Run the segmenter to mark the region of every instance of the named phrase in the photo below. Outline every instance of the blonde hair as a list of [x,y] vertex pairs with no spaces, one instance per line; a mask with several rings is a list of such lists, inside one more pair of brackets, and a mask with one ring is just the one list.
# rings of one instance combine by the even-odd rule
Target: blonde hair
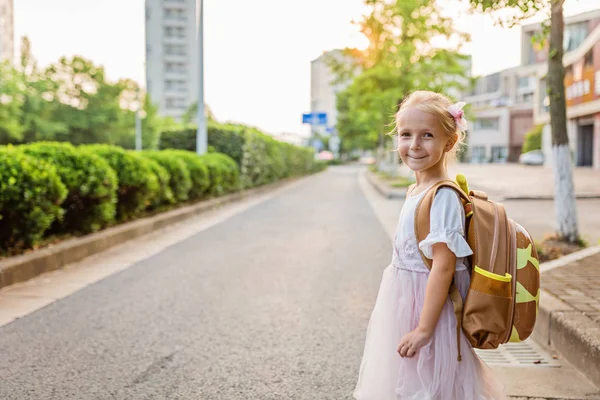
[[403,100],[395,117],[396,127],[401,114],[408,108],[413,107],[421,111],[433,114],[439,121],[445,134],[450,138],[454,139],[454,144],[451,150],[447,152],[446,160],[455,161],[457,156],[457,152],[464,143],[465,137],[465,133],[458,128],[457,123],[453,116],[447,109],[454,103],[447,97],[435,92],[422,90],[413,92]]

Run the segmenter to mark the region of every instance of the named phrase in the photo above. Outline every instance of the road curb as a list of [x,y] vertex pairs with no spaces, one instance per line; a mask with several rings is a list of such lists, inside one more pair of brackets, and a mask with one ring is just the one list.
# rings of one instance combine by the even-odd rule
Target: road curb
[[[575,310],[568,304],[545,290],[540,289],[539,315],[532,336],[537,342],[560,353],[562,357],[574,366],[596,385],[600,386],[600,324],[595,322],[583,312]],[[540,269],[542,273],[587,257],[600,252],[600,245],[574,253],[560,259],[541,264]]]
[[374,173],[367,169],[366,173],[367,181],[384,197],[388,199],[395,199],[393,198],[404,199],[406,196],[406,192],[407,191],[395,188],[391,188],[387,185],[379,180]]
[[25,254],[7,258],[0,261],[0,289],[19,282],[23,282],[45,273],[59,269],[65,266],[106,250],[130,240],[138,238],[161,228],[177,223],[194,216],[227,204],[272,191],[323,172],[310,175],[286,179],[278,182],[204,201],[172,210],[156,215],[139,219],[112,227],[81,237],[66,240],[60,243]]
[[[527,201],[529,200],[534,201],[541,201],[554,200],[554,196],[520,196],[508,196],[502,197],[501,201],[515,200],[522,201],[520,200]],[[583,200],[600,199],[600,195],[592,194],[583,194],[575,196],[576,200]]]

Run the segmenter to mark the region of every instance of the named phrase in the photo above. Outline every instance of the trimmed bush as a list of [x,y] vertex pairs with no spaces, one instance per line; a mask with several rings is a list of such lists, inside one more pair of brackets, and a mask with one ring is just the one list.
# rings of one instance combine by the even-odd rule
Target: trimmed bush
[[165,150],[160,153],[172,155],[178,158],[184,162],[190,174],[192,184],[189,194],[189,199],[196,199],[201,197],[206,194],[210,186],[209,170],[200,156],[193,152],[182,150]]
[[189,193],[192,187],[192,183],[190,173],[183,160],[177,157],[176,155],[161,151],[155,151],[149,150],[141,152],[143,156],[155,161],[165,168],[170,175],[170,187],[177,203],[185,201],[189,198]]
[[[216,152],[223,153],[231,157],[240,166],[243,158],[243,148],[245,139],[244,134],[247,127],[241,125],[227,124],[221,124],[210,120],[207,127],[207,142],[208,146],[213,148]],[[160,145],[160,149],[176,149],[196,152],[196,129],[186,129],[178,131],[166,131],[161,134]]]
[[167,169],[165,168],[156,161],[144,156],[142,159],[148,166],[156,176],[159,184],[159,191],[155,197],[151,201],[149,208],[154,209],[158,208],[161,206],[171,205],[177,202],[170,185],[171,176]]
[[118,181],[117,176],[106,160],[101,157],[83,149],[78,149],[69,143],[49,142],[37,142],[31,144],[19,146],[20,150],[31,156],[43,159],[54,165],[61,180],[65,185],[68,191],[67,197],[61,205],[65,212],[62,221],[56,221],[51,230],[57,232],[82,232],[86,233],[96,231],[114,220],[116,211]]
[[42,237],[44,233],[56,219],[61,217],[63,212],[60,205],[67,196],[67,189],[60,179],[53,165],[12,148],[5,148],[0,150],[0,249],[4,251],[9,250],[19,250],[36,245]]
[[147,208],[158,194],[159,188],[159,184],[158,179],[149,166],[139,155],[132,151],[127,151],[117,146],[100,144],[94,144],[90,145],[83,145],[78,148],[89,150],[107,160],[113,170],[117,173],[119,186],[117,194],[118,198],[117,209],[117,218],[120,220],[126,220],[134,217]]
[[542,139],[543,125],[537,125],[527,132],[524,139],[524,143],[522,149],[522,153],[524,153],[535,150],[540,150],[542,147]]
[[239,189],[240,186],[238,166],[232,158],[220,153],[209,153],[202,156],[201,157],[208,168],[210,176],[210,185],[208,189],[208,195],[216,196],[231,192]]

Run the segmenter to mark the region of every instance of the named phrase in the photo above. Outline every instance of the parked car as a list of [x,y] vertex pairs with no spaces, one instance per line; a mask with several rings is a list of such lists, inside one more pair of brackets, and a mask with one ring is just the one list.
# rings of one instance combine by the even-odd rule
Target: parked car
[[544,163],[544,155],[542,151],[540,150],[533,150],[526,153],[521,154],[519,158],[519,162],[525,165],[543,165]]
[[365,165],[372,165],[376,163],[375,157],[369,156],[363,156],[359,158],[359,163]]
[[333,153],[329,151],[325,150],[323,150],[315,155],[315,158],[318,160],[323,160],[327,161],[332,160],[335,158]]

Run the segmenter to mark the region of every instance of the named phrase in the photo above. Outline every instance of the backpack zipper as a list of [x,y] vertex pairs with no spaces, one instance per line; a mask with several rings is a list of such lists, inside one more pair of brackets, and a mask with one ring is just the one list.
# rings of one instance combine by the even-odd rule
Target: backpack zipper
[[513,220],[508,220],[511,241],[510,256],[510,262],[509,267],[512,278],[511,283],[511,292],[512,298],[509,316],[509,322],[507,335],[504,343],[509,342],[511,336],[514,323],[514,317],[516,305],[516,291],[517,273],[516,269],[517,257],[517,251],[516,226]]
[[497,205],[493,202],[495,214],[494,232],[492,244],[492,249],[489,264],[490,271],[499,275],[504,275],[498,272],[500,271],[495,271],[495,264],[497,253],[498,238],[499,230],[499,215]]

